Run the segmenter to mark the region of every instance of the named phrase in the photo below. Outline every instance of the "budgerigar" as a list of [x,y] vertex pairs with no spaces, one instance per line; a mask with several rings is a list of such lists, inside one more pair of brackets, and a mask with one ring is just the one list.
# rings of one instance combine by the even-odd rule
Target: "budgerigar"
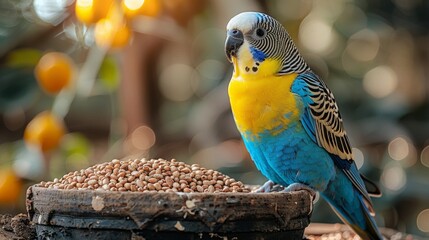
[[307,190],[313,195],[317,191],[328,202],[343,221],[352,227],[355,232],[363,239],[383,239],[373,217],[375,215],[369,193],[379,194],[379,190],[372,182],[360,175],[353,159],[352,152],[334,96],[323,81],[312,71],[301,56],[285,28],[276,20],[266,14],[255,12],[244,12],[232,18],[227,25],[227,36],[225,48],[228,59],[234,64],[234,72],[228,90],[231,107],[237,127],[250,154],[257,168],[271,181],[286,187],[285,191]]

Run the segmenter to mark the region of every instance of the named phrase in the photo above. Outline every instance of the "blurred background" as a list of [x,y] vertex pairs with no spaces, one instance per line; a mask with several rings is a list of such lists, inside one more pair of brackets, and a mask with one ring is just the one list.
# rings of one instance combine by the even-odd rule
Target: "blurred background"
[[[238,12],[253,10],[265,12],[275,17],[286,27],[310,66],[324,79],[336,96],[352,144],[356,162],[364,174],[379,183],[384,194],[382,198],[374,200],[379,225],[429,237],[429,17],[429,1],[419,0],[274,0],[268,1],[225,0],[0,0],[0,213],[25,212],[25,188],[42,180],[50,180],[72,171],[117,158],[172,158],[219,170],[248,184],[261,184],[266,180],[255,168],[239,137],[230,111],[227,89],[232,69],[224,54],[225,25]],[[340,222],[321,199],[313,212],[312,222]]]

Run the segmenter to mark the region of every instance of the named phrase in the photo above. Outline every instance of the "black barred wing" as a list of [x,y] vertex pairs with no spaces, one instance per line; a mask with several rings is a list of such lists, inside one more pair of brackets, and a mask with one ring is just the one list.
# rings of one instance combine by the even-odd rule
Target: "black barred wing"
[[[305,106],[305,111],[302,121],[305,129],[318,144],[320,146],[326,149],[330,153],[344,160],[352,160],[353,157],[351,147],[347,136],[343,126],[343,122],[336,102],[332,93],[320,79],[313,72],[306,72],[299,75],[292,86],[292,92],[293,92],[301,96]],[[348,164],[339,162],[338,164]]]
[[378,196],[382,194],[375,184],[365,178],[363,180],[357,168],[353,161],[351,146],[343,126],[343,122],[339,110],[332,93],[323,82],[313,73],[309,71],[298,75],[292,86],[292,91],[300,96],[304,105],[304,112],[301,118],[301,121],[306,131],[313,140],[330,153],[332,158],[335,163],[347,176],[358,190],[362,193],[367,207],[371,214],[374,214],[371,200],[365,186],[371,187],[371,193]]

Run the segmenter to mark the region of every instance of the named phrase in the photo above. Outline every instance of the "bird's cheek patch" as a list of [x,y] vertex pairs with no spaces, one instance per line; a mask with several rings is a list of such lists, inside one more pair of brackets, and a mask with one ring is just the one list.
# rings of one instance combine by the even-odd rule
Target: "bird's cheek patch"
[[266,57],[265,53],[259,50],[254,47],[250,47],[250,51],[253,57],[256,62],[263,62],[266,58]]

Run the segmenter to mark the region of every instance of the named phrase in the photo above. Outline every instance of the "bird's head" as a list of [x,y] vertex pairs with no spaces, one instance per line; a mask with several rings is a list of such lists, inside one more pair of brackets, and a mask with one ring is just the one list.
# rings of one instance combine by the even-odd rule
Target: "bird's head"
[[294,72],[301,72],[308,67],[299,54],[295,46],[286,30],[278,21],[266,14],[257,12],[243,12],[232,18],[227,25],[227,36],[225,44],[225,50],[228,60],[234,64],[235,74],[271,75],[282,74]]

